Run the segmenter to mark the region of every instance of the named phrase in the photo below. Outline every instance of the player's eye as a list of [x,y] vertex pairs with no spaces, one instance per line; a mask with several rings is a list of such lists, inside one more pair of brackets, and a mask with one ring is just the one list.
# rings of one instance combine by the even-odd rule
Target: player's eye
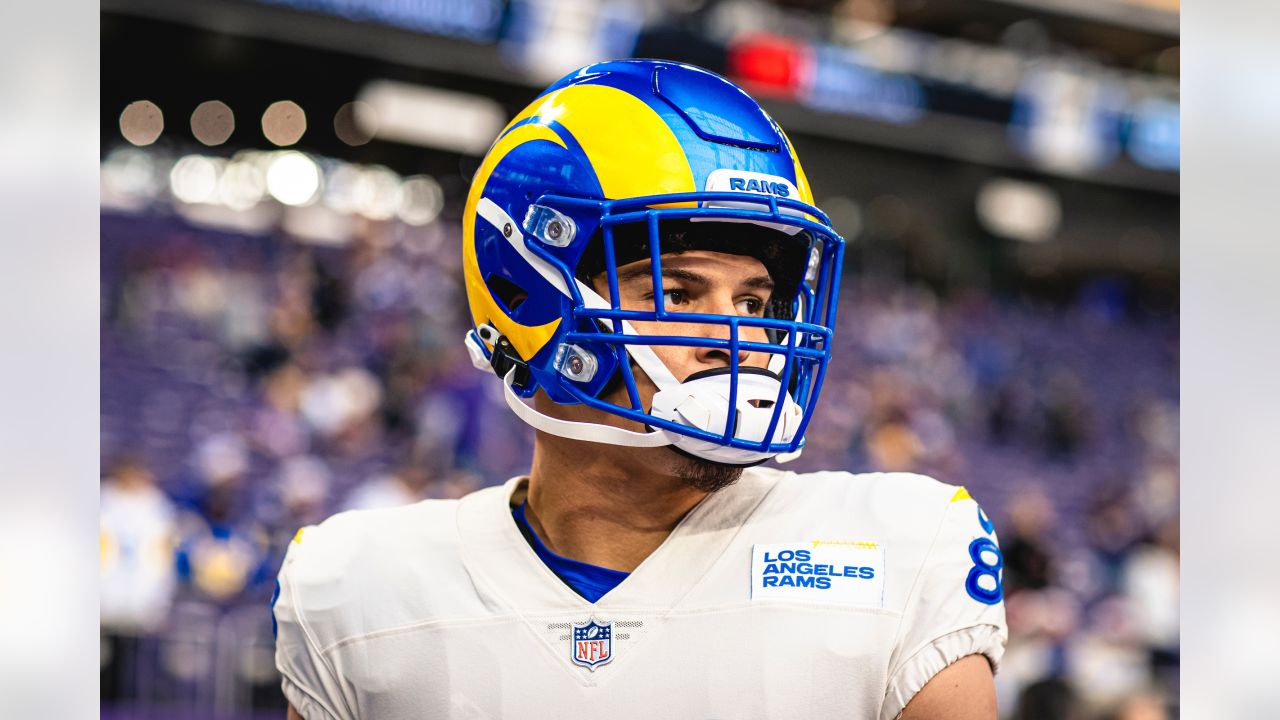
[[760,298],[753,296],[750,296],[740,299],[736,304],[736,308],[740,314],[752,316],[761,314],[764,307],[764,302]]
[[682,305],[688,303],[688,293],[681,289],[664,289],[663,297],[664,303],[667,307]]

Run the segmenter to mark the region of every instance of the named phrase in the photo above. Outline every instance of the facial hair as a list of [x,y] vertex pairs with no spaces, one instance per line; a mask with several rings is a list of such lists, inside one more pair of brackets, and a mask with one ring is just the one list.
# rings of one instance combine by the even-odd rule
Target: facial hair
[[682,462],[676,467],[675,473],[685,485],[696,490],[710,494],[723,489],[735,483],[742,475],[744,468],[740,466],[729,465],[693,457],[680,453]]

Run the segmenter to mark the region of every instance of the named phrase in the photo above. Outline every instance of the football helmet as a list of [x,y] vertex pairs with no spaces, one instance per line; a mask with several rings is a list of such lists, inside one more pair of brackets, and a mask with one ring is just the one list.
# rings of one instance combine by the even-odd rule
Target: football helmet
[[[465,283],[473,324],[465,339],[474,365],[501,376],[508,404],[528,424],[554,435],[595,442],[644,447],[669,445],[692,456],[727,464],[752,465],[776,456],[782,461],[798,454],[817,401],[829,358],[845,242],[818,208],[789,139],[756,102],[730,81],[700,68],[669,61],[625,60],[587,66],[554,83],[511,121],[494,142],[473,178],[463,217]],[[662,257],[696,248],[759,258],[775,285],[763,316],[677,312],[663,299]],[[540,389],[557,404],[579,403],[645,424],[645,433],[597,423],[572,422],[547,416],[522,402]],[[678,379],[652,349],[662,345],[720,349],[728,365]],[[623,308],[618,298],[618,267],[645,260],[654,279],[654,308]],[[638,369],[658,388],[645,408],[635,379]],[[649,328],[685,327],[685,334],[638,333],[632,323],[640,321]],[[768,368],[741,365],[739,353],[765,353]],[[690,324],[719,325],[715,332],[688,334]],[[627,401],[611,401],[623,386]],[[743,340],[743,333],[768,341]]]

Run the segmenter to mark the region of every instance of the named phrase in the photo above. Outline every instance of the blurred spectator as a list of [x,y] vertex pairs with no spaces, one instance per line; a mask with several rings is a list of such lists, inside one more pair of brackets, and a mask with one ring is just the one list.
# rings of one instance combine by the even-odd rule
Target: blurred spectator
[[376,379],[366,370],[356,367],[348,367],[331,374],[315,375],[302,391],[300,409],[303,418],[321,439],[329,440],[339,444],[357,442],[373,428],[369,423],[381,400],[381,388]]
[[1179,524],[1177,516],[1173,516],[1157,527],[1151,537],[1136,548],[1127,560],[1122,572],[1122,588],[1137,617],[1139,636],[1148,649],[1153,681],[1158,684],[1168,697],[1176,697],[1178,690],[1178,667],[1180,640],[1179,587],[1180,583]]
[[290,457],[282,463],[276,480],[277,490],[281,500],[285,526],[300,527],[321,522],[330,513],[329,497],[333,481],[328,465],[317,457],[306,455]]
[[1113,712],[1104,716],[1104,720],[1168,720],[1170,715],[1165,702],[1157,694],[1150,692],[1140,692],[1132,695],[1121,701],[1118,708]]
[[420,466],[407,465],[394,473],[377,476],[360,485],[347,497],[342,506],[344,510],[384,508],[401,506],[416,502],[424,498],[429,479],[426,470]]
[[1047,384],[1043,413],[1043,440],[1046,457],[1056,461],[1072,461],[1086,438],[1087,419],[1083,388],[1078,377],[1068,370],[1059,369],[1051,374]]
[[134,634],[153,632],[164,623],[174,590],[175,509],[172,502],[155,485],[155,478],[144,464],[136,458],[127,457],[118,461],[101,486],[100,515],[100,605],[102,626],[115,633]]
[[1023,689],[1018,699],[1017,706],[1009,717],[1013,720],[1084,720],[1083,706],[1077,694],[1070,683],[1058,677],[1051,677],[1031,683]]
[[874,470],[890,472],[905,472],[917,470],[925,448],[920,439],[908,423],[906,413],[900,409],[895,408],[885,413],[885,417],[869,430],[867,441],[867,452]]
[[220,604],[232,602],[242,593],[263,582],[272,571],[268,566],[268,537],[259,519],[253,515],[253,501],[246,478],[250,468],[247,444],[234,433],[221,433],[208,438],[197,447],[195,462],[197,474],[194,483],[188,485],[188,511],[182,516],[177,565],[180,577],[205,598]]
[[100,619],[103,636],[103,695],[113,697],[127,690],[124,685],[132,680],[126,673],[138,653],[140,637],[161,631],[168,616],[175,589],[175,510],[171,501],[155,485],[154,476],[142,461],[135,457],[125,456],[116,461],[101,486],[100,519]]
[[1007,512],[1008,523],[1000,530],[1000,543],[1005,559],[1003,581],[1006,594],[1012,594],[1022,590],[1041,590],[1049,586],[1052,579],[1051,572],[1052,561],[1050,532],[1054,522],[1052,507],[1049,500],[1040,488],[1026,489],[1013,497]]
[[205,517],[187,516],[178,555],[179,575],[203,598],[216,604],[225,605],[238,601],[244,593],[263,586],[273,576],[274,570],[269,561],[269,539],[263,527],[255,522],[232,523],[223,512],[225,505],[216,501],[205,507]]
[[284,361],[264,375],[261,384],[262,404],[249,420],[252,428],[251,437],[259,450],[273,457],[283,458],[305,451],[311,442],[300,414],[302,396],[307,380],[305,373],[295,363]]
[[1144,531],[1131,503],[1128,489],[1121,486],[1109,485],[1099,489],[1092,499],[1087,519],[1086,531],[1095,555],[1100,562],[1104,587],[1109,593],[1119,586],[1121,572],[1128,555]]

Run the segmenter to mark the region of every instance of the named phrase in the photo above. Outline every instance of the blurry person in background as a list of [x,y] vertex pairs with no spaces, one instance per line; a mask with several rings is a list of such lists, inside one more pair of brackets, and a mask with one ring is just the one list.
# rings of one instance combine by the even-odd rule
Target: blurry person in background
[[178,553],[179,576],[203,597],[216,604],[228,605],[239,600],[244,593],[260,588],[269,577],[269,535],[261,524],[252,520],[234,521],[222,496],[215,496],[203,508],[202,516],[188,514],[183,517],[183,534]]
[[1083,704],[1078,694],[1069,682],[1061,678],[1052,677],[1033,682],[1024,687],[1018,698],[1017,706],[1008,720],[1087,720]]
[[1058,368],[1051,372],[1045,386],[1041,421],[1043,425],[1041,441],[1046,455],[1051,460],[1067,463],[1074,461],[1082,445],[1088,440],[1087,431],[1090,421],[1088,409],[1083,400],[1086,396],[1080,380],[1075,374],[1063,368]]
[[1139,634],[1149,651],[1152,679],[1166,697],[1177,697],[1179,685],[1180,635],[1179,593],[1180,577],[1180,525],[1176,515],[1161,523],[1137,546],[1126,560],[1121,573],[1121,589],[1131,604],[1137,620]]
[[[293,526],[294,528],[319,521],[326,515],[333,479],[327,464],[313,455],[299,455],[283,460],[278,470],[273,489],[281,505],[282,516],[278,523],[284,527]],[[262,518],[264,512],[257,515]]]
[[1041,590],[1049,586],[1052,579],[1052,542],[1051,535],[1055,518],[1050,500],[1039,487],[1030,487],[1017,492],[1010,501],[1006,511],[1008,522],[1004,541],[1005,573],[1003,580],[1006,594],[1011,595],[1021,590]]
[[1101,574],[1100,580],[1106,593],[1118,590],[1121,579],[1121,574],[1129,553],[1146,532],[1132,500],[1131,492],[1122,483],[1112,483],[1099,488],[1091,497],[1086,529],[1091,548],[1098,563]]
[[265,526],[253,513],[253,500],[245,482],[250,460],[247,445],[239,435],[228,432],[209,436],[198,447],[194,456],[195,476],[189,479],[188,493],[181,521],[181,538],[178,551],[178,574],[193,590],[214,603],[224,605],[234,602],[244,593],[263,583],[270,576],[266,571],[269,561],[269,536]]
[[205,508],[217,508],[218,513],[224,517],[245,515],[251,502],[247,491],[250,486],[246,481],[250,468],[250,452],[247,442],[238,432],[222,431],[200,438],[175,481],[174,495],[182,509],[205,515]]
[[1125,699],[1113,712],[1101,715],[1102,720],[1170,720],[1170,714],[1166,704],[1158,694],[1150,692],[1139,692]]
[[407,505],[424,499],[432,477],[425,468],[414,464],[407,464],[390,473],[376,475],[355,488],[345,500],[342,507],[346,510],[385,508]]
[[103,637],[102,697],[132,696],[141,638],[159,631],[167,619],[175,589],[175,545],[176,541],[175,508],[166,495],[156,487],[154,476],[139,457],[124,454],[114,462],[101,487],[100,514],[100,619]]
[[924,449],[920,439],[911,426],[906,411],[895,407],[885,412],[881,418],[869,427],[866,439],[866,450],[872,469],[887,472],[908,472],[918,469],[919,461]]
[[[912,425],[909,409],[914,387],[906,374],[896,367],[891,366],[871,372],[869,379],[871,405],[865,427],[864,447],[871,469],[886,472],[904,472],[917,471],[925,452],[924,444]],[[882,353],[888,342],[882,337]],[[890,327],[887,322],[880,327]],[[900,338],[900,335],[887,335]]]

